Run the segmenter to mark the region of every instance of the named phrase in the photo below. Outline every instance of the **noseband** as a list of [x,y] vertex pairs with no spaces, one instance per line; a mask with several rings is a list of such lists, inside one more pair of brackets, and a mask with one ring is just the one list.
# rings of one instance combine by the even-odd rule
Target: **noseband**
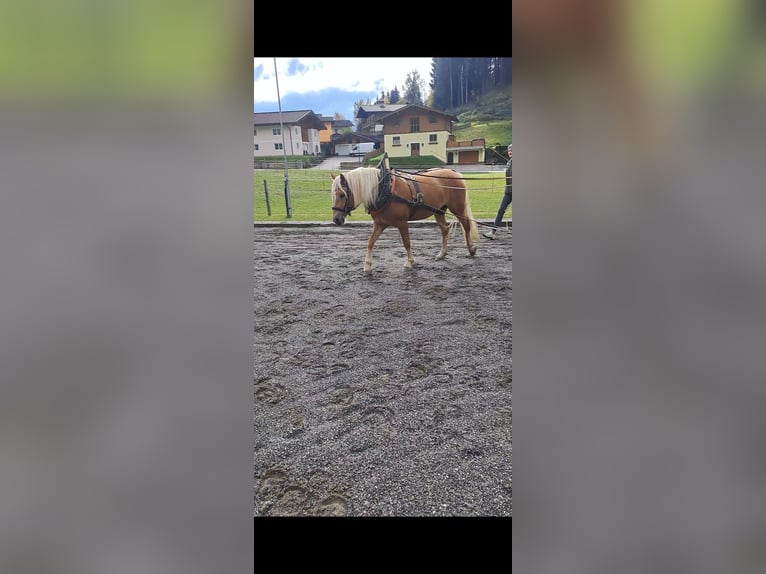
[[339,207],[333,206],[332,209],[336,211],[342,211],[345,215],[349,215],[354,208],[354,206],[351,200],[352,195],[350,189],[346,187],[341,184],[341,188],[342,187],[345,194],[345,202],[343,207]]

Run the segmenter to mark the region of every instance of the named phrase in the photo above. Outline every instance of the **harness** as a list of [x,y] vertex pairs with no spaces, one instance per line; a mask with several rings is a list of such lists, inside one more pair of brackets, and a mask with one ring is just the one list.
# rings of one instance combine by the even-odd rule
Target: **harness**
[[[376,200],[372,208],[367,210],[370,214],[380,210],[393,200],[408,205],[410,209],[409,219],[413,219],[416,209],[421,208],[429,210],[437,214],[444,214],[445,211],[425,204],[417,181],[413,179],[398,174],[393,170],[389,166],[387,153],[385,153],[378,166],[381,172],[381,176]],[[408,189],[410,193],[410,200],[394,193],[394,190],[397,177],[406,181]]]
[[[445,210],[425,204],[418,183],[415,179],[396,173],[389,165],[387,152],[383,157],[378,165],[381,175],[378,187],[378,193],[373,205],[365,210],[370,214],[382,210],[391,200],[408,205],[410,209],[409,218],[412,219],[417,209],[426,209],[436,214],[444,214]],[[351,190],[344,186],[345,200],[343,207],[332,207],[333,210],[342,212],[348,216],[355,207],[353,203]],[[408,199],[394,193],[395,185],[397,177],[405,181],[411,198]]]

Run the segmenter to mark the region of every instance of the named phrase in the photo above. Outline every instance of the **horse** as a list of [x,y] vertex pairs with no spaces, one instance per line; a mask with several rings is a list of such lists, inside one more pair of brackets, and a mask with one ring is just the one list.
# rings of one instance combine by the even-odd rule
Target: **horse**
[[449,168],[435,168],[414,173],[400,173],[393,169],[382,170],[377,167],[358,167],[344,174],[332,177],[331,195],[333,203],[333,223],[343,226],[346,216],[362,205],[372,218],[373,228],[368,240],[363,272],[370,273],[372,268],[372,250],[381,233],[389,226],[398,228],[406,253],[405,269],[413,268],[414,260],[411,250],[408,222],[425,219],[434,216],[441,232],[441,248],[435,260],[441,260],[446,256],[449,227],[445,214],[448,209],[459,221],[469,255],[474,256],[479,237],[477,224],[473,218],[467,190],[461,174]]

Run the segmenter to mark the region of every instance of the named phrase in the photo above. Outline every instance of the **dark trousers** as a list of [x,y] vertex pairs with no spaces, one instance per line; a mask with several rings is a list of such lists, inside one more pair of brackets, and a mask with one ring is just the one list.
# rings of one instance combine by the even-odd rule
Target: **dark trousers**
[[501,225],[503,217],[508,207],[512,202],[512,189],[507,189],[504,194],[502,199],[494,221],[494,227],[497,228]]

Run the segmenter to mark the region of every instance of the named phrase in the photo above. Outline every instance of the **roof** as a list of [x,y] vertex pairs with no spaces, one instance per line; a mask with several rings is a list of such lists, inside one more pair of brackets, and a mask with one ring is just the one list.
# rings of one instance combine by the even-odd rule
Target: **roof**
[[344,134],[338,134],[332,137],[332,141],[335,143],[347,143],[366,142],[373,142],[377,143],[382,141],[382,137],[376,137],[368,135],[363,134],[358,132],[351,132]]
[[398,110],[406,106],[408,104],[372,104],[368,105],[360,105],[357,111],[356,118],[363,118],[371,115],[384,113],[387,114]]
[[[285,124],[297,124],[307,128],[311,128],[319,130],[327,129],[320,117],[310,110],[299,110],[297,111],[285,111],[281,112],[281,121]],[[274,125],[280,123],[280,112],[261,112],[259,113],[254,113],[254,125]]]
[[320,116],[321,121],[326,122],[324,123],[330,122],[333,127],[352,127],[354,123],[349,120],[341,119],[335,119],[334,116],[325,116]]
[[430,114],[434,114],[448,117],[451,121],[457,121],[457,117],[451,114],[434,109],[428,107],[415,104],[407,104],[381,117],[380,119],[387,119],[396,115],[405,109],[419,108]]

